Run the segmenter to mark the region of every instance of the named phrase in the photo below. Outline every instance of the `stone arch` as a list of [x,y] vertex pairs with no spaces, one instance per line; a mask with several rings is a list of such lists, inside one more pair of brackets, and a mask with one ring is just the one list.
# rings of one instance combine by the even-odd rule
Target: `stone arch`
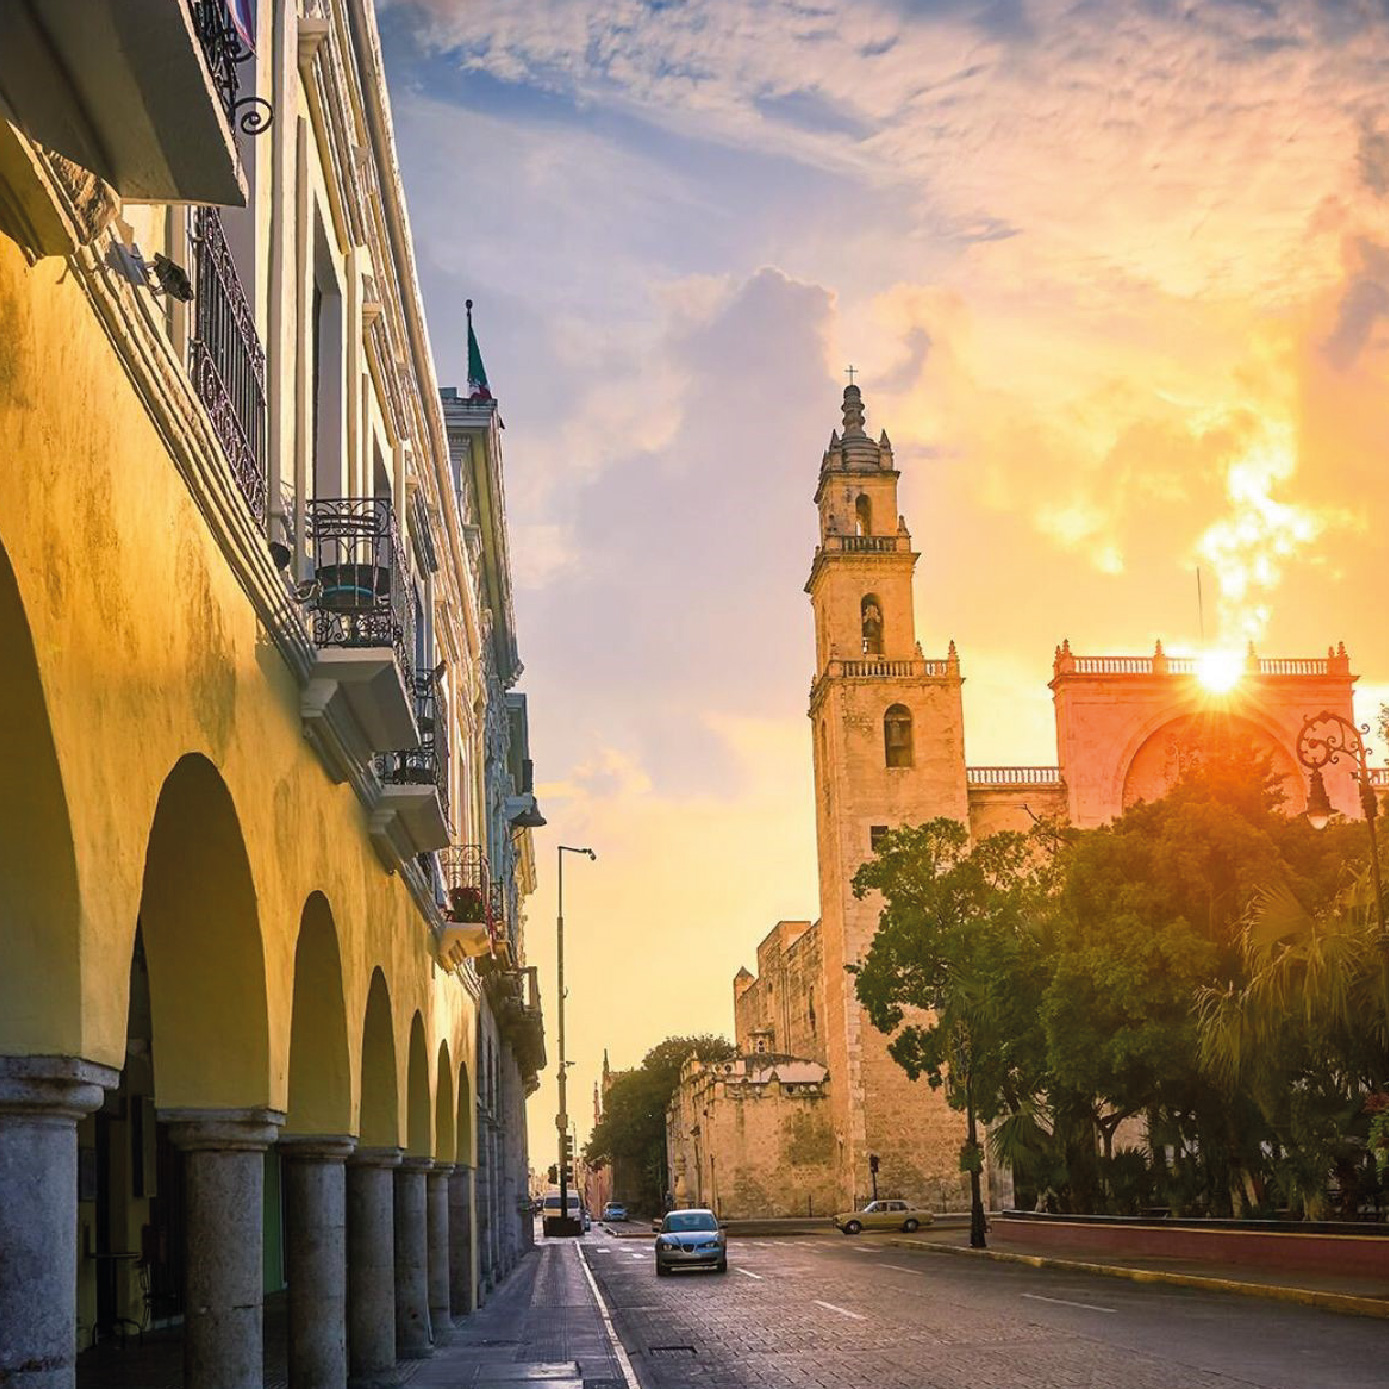
[[1179,769],[1172,765],[1173,748],[1180,740],[1201,734],[1202,727],[1218,722],[1223,732],[1243,735],[1271,754],[1274,771],[1282,778],[1289,809],[1300,809],[1304,794],[1301,778],[1280,730],[1249,711],[1170,711],[1148,723],[1125,751],[1117,769],[1113,802],[1125,810],[1141,801],[1157,799],[1174,785]]
[[399,1148],[398,1077],[390,996],[383,972],[378,966],[373,972],[369,989],[362,1039],[361,1092],[358,1129],[360,1143],[363,1148]]
[[856,533],[861,536],[872,536],[872,504],[870,499],[866,494],[860,493],[857,497],[854,504]]
[[287,1132],[298,1134],[348,1134],[351,1130],[351,1076],[349,1044],[341,962],[335,921],[328,901],[320,891],[312,893],[302,911],[296,948],[289,1062]]
[[411,1156],[428,1157],[432,1155],[430,1077],[428,1053],[422,1014],[417,1010],[411,1021],[408,1056],[406,1131],[406,1147]]
[[467,1063],[463,1061],[459,1067],[456,1106],[457,1115],[456,1122],[455,1161],[470,1166],[476,1166],[476,1157],[474,1147],[474,1112],[475,1098],[472,1091]]
[[270,1104],[269,1029],[265,966],[255,888],[238,815],[230,794],[216,767],[199,753],[182,757],[164,781],[155,810],[146,855],[138,922],[149,974],[157,1101],[162,1108],[256,1108]]
[[451,1060],[447,1041],[441,1041],[437,1058],[435,1103],[434,1110],[435,1156],[440,1162],[451,1163],[455,1161],[456,1146],[455,1101]]
[[75,849],[68,805],[32,635],[18,583],[4,550],[0,545],[0,764],[0,920],[3,924],[5,964],[0,971],[0,1053],[82,1054],[79,930],[81,917]]

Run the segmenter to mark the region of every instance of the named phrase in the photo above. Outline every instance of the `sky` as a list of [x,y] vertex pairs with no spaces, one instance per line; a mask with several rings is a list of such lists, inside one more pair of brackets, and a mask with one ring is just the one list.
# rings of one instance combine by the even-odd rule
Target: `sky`
[[[1050,657],[1063,637],[1084,654],[1198,651],[1202,643],[1296,657],[1347,642],[1367,719],[1389,693],[1389,638],[1381,618],[1389,399],[1389,3],[1379,0],[525,0],[377,0],[399,151],[440,381],[463,385],[467,297],[501,411],[518,623],[544,829],[536,834],[541,876],[527,928],[552,1024],[556,844],[592,845],[598,861],[567,859],[565,893],[571,1109],[585,1134],[604,1047],[620,1069],[675,1032],[732,1032],[731,978],[778,919],[817,916],[807,700],[814,644],[804,584],[816,542],[815,481],[852,362],[873,433],[887,429],[901,473],[901,505],[917,546],[916,625],[927,657],[960,647],[970,763],[1055,763]],[[554,1035],[550,1067],[530,1112],[537,1145],[554,1132]]]

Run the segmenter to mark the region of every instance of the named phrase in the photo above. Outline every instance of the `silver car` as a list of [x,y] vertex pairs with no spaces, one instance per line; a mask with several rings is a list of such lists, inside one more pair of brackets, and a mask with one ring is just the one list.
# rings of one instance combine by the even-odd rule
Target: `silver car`
[[665,1276],[675,1267],[712,1267],[719,1273],[727,1272],[727,1240],[715,1214],[709,1209],[694,1208],[669,1211],[661,1223],[655,1243],[655,1263],[658,1276]]

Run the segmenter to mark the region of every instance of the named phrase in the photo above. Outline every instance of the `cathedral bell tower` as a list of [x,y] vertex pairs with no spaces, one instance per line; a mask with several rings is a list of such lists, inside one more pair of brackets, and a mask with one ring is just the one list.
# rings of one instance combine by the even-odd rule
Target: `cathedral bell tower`
[[806,586],[815,616],[816,662],[810,695],[827,1036],[841,1200],[853,1200],[869,1190],[869,1153],[879,1156],[883,1194],[932,1201],[959,1191],[960,1120],[925,1082],[911,1082],[885,1051],[888,1039],[874,1029],[853,994],[853,978],[844,968],[864,957],[877,926],[879,899],[855,900],[851,880],[881,831],[945,815],[969,824],[959,663],[952,643],[945,658],[927,661],[916,638],[911,580],[919,557],[898,506],[898,474],[886,431],[876,442],[865,432],[862,393],[852,382],[844,391],[842,432],[834,431],[822,461],[815,495],[820,538]]

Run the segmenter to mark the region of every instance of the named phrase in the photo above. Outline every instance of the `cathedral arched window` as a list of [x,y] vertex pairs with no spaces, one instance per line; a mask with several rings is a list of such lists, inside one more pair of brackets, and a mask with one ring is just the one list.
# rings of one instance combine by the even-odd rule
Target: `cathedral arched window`
[[861,600],[861,622],[862,650],[864,655],[881,655],[883,651],[883,617],[881,604],[877,595],[869,593]]
[[860,494],[857,498],[855,504],[855,522],[856,534],[863,536],[872,535],[872,507],[870,499],[865,494]]
[[894,704],[887,709],[884,718],[885,761],[888,768],[908,768],[913,766],[913,742],[912,717],[908,708],[901,704]]

